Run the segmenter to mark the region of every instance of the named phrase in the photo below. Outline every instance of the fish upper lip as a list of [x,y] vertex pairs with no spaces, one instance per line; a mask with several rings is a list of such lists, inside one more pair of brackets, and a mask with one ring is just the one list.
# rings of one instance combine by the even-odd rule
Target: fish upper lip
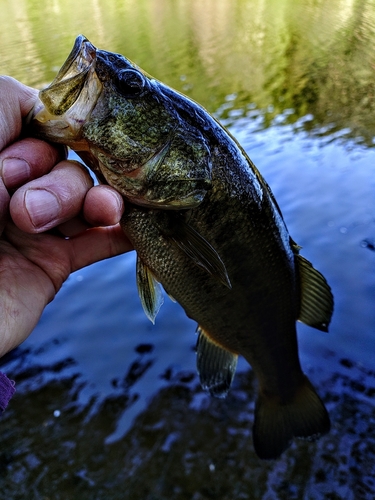
[[58,116],[64,114],[78,99],[85,84],[91,73],[95,71],[96,57],[96,48],[83,35],[79,35],[76,39],[74,46],[70,54],[53,81],[48,87],[40,91],[39,97],[48,112],[52,115]]
[[77,35],[73,48],[66,60],[53,81],[48,88],[60,82],[83,72],[96,61],[96,49],[84,35]]
[[34,122],[33,126],[38,136],[69,144],[79,139],[82,127],[85,121],[91,113],[102,90],[102,85],[96,73],[96,49],[86,37],[79,35],[75,41],[74,47],[55,78],[49,86],[39,92],[39,97],[30,113],[25,120],[25,124],[29,125]]

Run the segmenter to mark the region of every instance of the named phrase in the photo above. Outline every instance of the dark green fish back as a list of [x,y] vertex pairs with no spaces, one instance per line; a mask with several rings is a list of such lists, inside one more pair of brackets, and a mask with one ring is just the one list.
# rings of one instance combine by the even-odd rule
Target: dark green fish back
[[254,442],[257,453],[264,458],[275,458],[286,448],[293,437],[315,437],[328,431],[329,419],[325,409],[300,367],[295,323],[297,319],[322,330],[327,330],[333,307],[332,294],[323,276],[298,254],[299,249],[289,235],[279,208],[269,187],[242,149],[224,128],[198,104],[154,79],[121,55],[96,49],[85,37],[79,36],[69,57],[52,84],[41,92],[31,125],[35,135],[51,141],[61,142],[72,147],[97,174],[102,182],[107,182],[124,196],[126,207],[121,224],[138,253],[137,268],[138,290],[147,315],[153,322],[162,302],[159,281],[168,294],[179,302],[189,316],[198,322],[197,366],[203,387],[220,398],[226,394],[233,379],[238,354],[243,355],[255,371],[259,384],[259,397],[256,407],[254,429]]

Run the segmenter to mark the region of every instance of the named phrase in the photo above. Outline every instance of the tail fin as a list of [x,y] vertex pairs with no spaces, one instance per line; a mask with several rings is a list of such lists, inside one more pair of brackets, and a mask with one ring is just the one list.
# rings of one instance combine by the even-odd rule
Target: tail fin
[[253,441],[255,450],[258,456],[263,459],[276,459],[289,447],[294,437],[315,440],[330,430],[330,421],[328,413],[324,405],[306,376],[291,402],[282,405],[276,398],[268,396],[264,394],[260,394],[255,409],[255,419],[253,429]]

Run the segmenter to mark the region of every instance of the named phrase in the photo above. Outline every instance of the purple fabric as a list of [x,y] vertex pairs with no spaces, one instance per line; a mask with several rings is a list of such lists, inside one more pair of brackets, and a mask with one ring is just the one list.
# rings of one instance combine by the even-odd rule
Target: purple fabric
[[10,380],[6,375],[1,372],[0,373],[0,412],[4,411],[7,406],[9,401],[13,395],[15,391],[15,382]]

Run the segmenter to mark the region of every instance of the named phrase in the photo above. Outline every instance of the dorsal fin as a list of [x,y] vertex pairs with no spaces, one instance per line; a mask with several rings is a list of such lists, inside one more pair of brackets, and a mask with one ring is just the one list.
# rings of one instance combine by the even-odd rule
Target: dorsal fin
[[220,398],[225,398],[229,390],[236,370],[238,355],[231,352],[220,346],[210,339],[201,327],[198,326],[197,355],[197,368],[202,388],[207,391],[213,396]]
[[310,262],[300,255],[296,255],[296,260],[299,270],[301,294],[301,302],[298,320],[310,326],[327,332],[333,310],[334,303],[331,289],[322,274],[314,268]]
[[151,271],[137,255],[136,271],[137,285],[139,295],[145,314],[154,325],[156,316],[163,302],[163,293],[161,285],[156,279]]
[[179,247],[195,264],[202,268],[215,277],[228,288],[231,288],[231,284],[229,278],[225,265],[216,251],[197,231],[184,221],[181,221],[178,230],[174,234],[172,238]]

